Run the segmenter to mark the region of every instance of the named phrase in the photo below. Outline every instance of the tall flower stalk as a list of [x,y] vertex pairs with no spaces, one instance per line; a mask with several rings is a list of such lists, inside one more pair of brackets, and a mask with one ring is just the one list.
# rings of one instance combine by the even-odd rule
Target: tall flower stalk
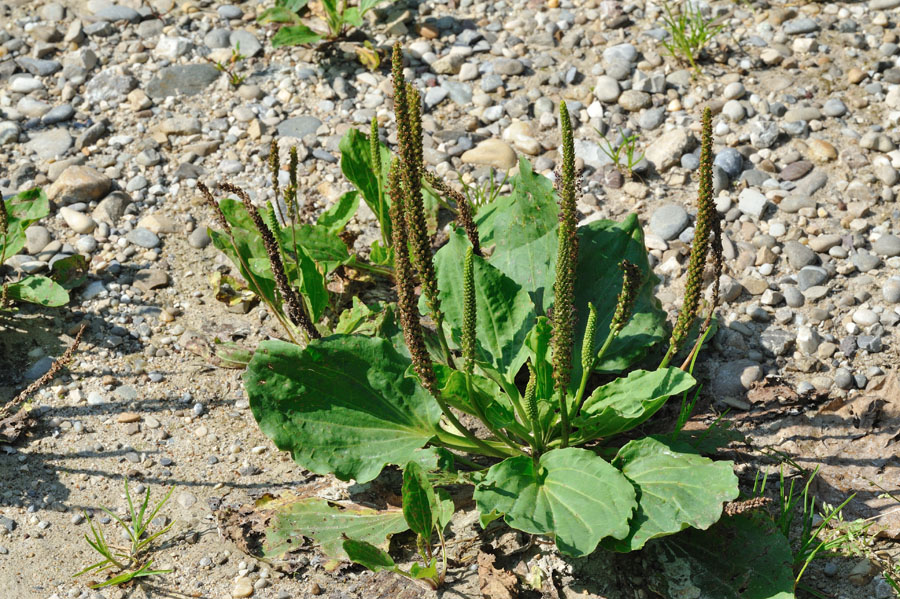
[[573,131],[566,104],[563,100],[560,104],[560,123],[562,135],[562,167],[556,178],[556,186],[560,203],[558,237],[558,249],[552,318],[553,373],[559,402],[562,430],[561,447],[567,447],[570,430],[567,401],[567,391],[571,376],[575,321],[574,293],[576,268],[578,252],[576,199],[576,180]]
[[[422,162],[422,136],[420,106],[420,98],[417,90],[406,82],[403,74],[401,46],[398,42],[393,48],[392,67],[395,113],[397,122],[400,163],[391,167],[399,169],[403,206],[398,218],[405,220],[410,251],[410,259],[418,274],[431,318],[435,323],[438,337],[446,362],[452,366],[453,360],[443,328],[444,317],[438,295],[437,279],[432,259],[431,244],[427,229],[421,185],[421,179],[424,168]],[[399,223],[392,218],[393,227]]]
[[683,303],[672,333],[668,350],[661,363],[661,367],[667,366],[671,360],[681,349],[698,314],[702,289],[703,275],[710,252],[710,237],[714,235],[716,239],[712,247],[720,249],[713,251],[714,267],[718,268],[716,282],[721,268],[721,241],[719,237],[719,219],[713,202],[712,169],[713,165],[712,146],[712,126],[711,111],[707,106],[702,117],[702,133],[696,225],[691,250]]
[[461,433],[462,437],[452,436],[440,439],[445,446],[465,450],[465,444],[471,444],[489,455],[504,456],[504,452],[499,451],[477,437],[461,424],[442,397],[430,358],[425,345],[423,332],[419,317],[413,270],[410,258],[409,231],[403,213],[406,198],[402,183],[402,168],[399,160],[395,159],[391,166],[388,183],[391,200],[390,215],[393,222],[393,244],[396,274],[395,278],[399,319],[415,371],[422,385],[435,399],[448,421]]

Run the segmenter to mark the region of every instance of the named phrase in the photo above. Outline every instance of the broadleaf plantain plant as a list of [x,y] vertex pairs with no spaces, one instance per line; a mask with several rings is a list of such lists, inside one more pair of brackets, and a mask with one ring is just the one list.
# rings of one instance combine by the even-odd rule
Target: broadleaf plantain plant
[[[565,103],[561,103],[562,165],[553,184],[522,161],[510,196],[497,199],[473,216],[459,204],[459,227],[451,227],[448,242],[433,255],[423,209],[423,180],[442,195],[454,196],[450,188],[423,170],[418,92],[404,80],[399,44],[393,55],[394,98],[399,147],[387,177],[398,318],[404,335],[391,337],[338,334],[310,340],[305,346],[274,340],[260,344],[244,377],[251,408],[263,432],[305,469],[363,483],[376,477],[386,465],[416,463],[433,471],[446,464],[447,451],[466,469],[453,480],[475,484],[474,497],[483,524],[501,516],[512,528],[552,537],[563,554],[587,556],[600,545],[619,551],[639,550],[648,540],[692,527],[705,529],[720,519],[723,504],[739,494],[731,462],[714,462],[669,435],[616,438],[646,421],[673,395],[688,391],[697,383],[686,370],[668,365],[679,353],[700,310],[702,274],[711,253],[718,269],[718,220],[712,207],[710,114],[703,116],[703,154],[697,226],[692,250],[686,298],[662,365],[652,370],[630,369],[666,337],[665,314],[651,292],[655,285],[636,215],[619,222],[600,220],[579,226],[576,208],[578,188],[571,127]],[[380,556],[379,567],[392,567]]]

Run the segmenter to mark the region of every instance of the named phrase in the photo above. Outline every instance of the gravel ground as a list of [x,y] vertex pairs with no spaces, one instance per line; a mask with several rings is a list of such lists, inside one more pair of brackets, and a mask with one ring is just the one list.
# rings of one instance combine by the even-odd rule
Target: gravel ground
[[[350,568],[327,574],[314,557],[293,577],[251,558],[218,532],[217,507],[245,504],[264,492],[314,484],[335,498],[372,492],[311,475],[274,450],[253,422],[238,372],[209,366],[209,343],[216,338],[253,345],[275,332],[262,308],[232,314],[214,300],[208,277],[226,266],[205,235],[210,216],[194,188],[231,180],[262,202],[269,196],[265,154],[274,134],[282,147],[299,146],[301,187],[310,209],[325,207],[349,187],[339,171],[337,144],[347,129],[377,117],[390,144],[396,141],[388,72],[363,69],[349,41],[321,48],[270,49],[273,30],[256,25],[255,15],[271,3],[219,4],[208,0],[60,1],[0,0],[0,189],[4,197],[40,185],[53,201],[51,216],[29,230],[27,247],[5,265],[23,272],[42,272],[61,257],[81,252],[90,262],[89,280],[65,309],[22,310],[14,319],[0,318],[0,384],[6,397],[45,371],[83,323],[88,325],[85,345],[72,369],[37,395],[38,423],[24,443],[0,448],[0,596],[12,598],[130,597],[131,589],[91,591],[70,575],[91,562],[82,510],[124,507],[122,475],[158,496],[176,486],[167,517],[177,522],[155,565],[176,570],[135,595],[161,596],[164,589],[198,597],[421,597],[419,588]],[[764,453],[778,450],[805,467],[822,466],[814,491],[833,505],[858,492],[844,516],[872,518],[878,551],[896,555],[900,516],[882,492],[900,493],[896,439],[900,424],[897,324],[900,320],[900,218],[898,210],[900,91],[900,0],[849,3],[701,2],[705,12],[726,26],[707,50],[699,78],[665,52],[661,6],[648,1],[425,1],[419,4],[399,2],[374,11],[365,29],[376,48],[404,42],[410,79],[424,91],[425,162],[448,180],[483,181],[493,167],[503,173],[523,154],[545,175],[557,165],[557,102],[565,98],[577,127],[576,153],[585,170],[579,208],[586,219],[641,215],[665,308],[677,310],[691,236],[699,150],[699,114],[706,105],[714,110],[716,204],[726,221],[722,322],[702,369],[706,385],[697,423],[709,423],[725,408],[751,442],[729,450],[742,475],[751,481]],[[501,566],[526,576],[536,565],[545,572],[544,597],[647,597],[675,590],[645,588],[622,560],[607,555],[566,563],[546,545],[509,556]],[[809,574],[808,584],[847,599],[892,597],[884,580],[860,558],[823,560]],[[613,139],[619,130],[637,135],[646,158],[628,179],[609,166],[597,128]],[[236,89],[209,61],[226,60],[237,43],[248,58],[237,67],[247,80]],[[447,596],[479,596],[477,578],[469,568],[455,569]],[[374,216],[364,209],[351,224],[361,249],[377,237]],[[511,555],[524,540],[500,530],[481,538]],[[454,526],[476,535],[471,509],[461,511]]]

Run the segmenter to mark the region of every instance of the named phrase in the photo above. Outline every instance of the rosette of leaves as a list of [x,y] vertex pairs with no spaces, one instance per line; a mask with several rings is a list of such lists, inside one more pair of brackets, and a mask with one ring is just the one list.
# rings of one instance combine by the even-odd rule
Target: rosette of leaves
[[[64,306],[69,300],[67,289],[82,284],[87,261],[81,256],[72,256],[55,262],[52,268],[52,278],[40,275],[28,275],[16,280],[6,281],[5,276],[1,274],[0,309],[5,309],[14,301],[31,303],[49,307]],[[37,189],[19,193],[11,198],[3,200],[0,206],[0,266],[7,259],[22,250],[26,242],[26,228],[49,214],[49,203],[44,191]]]
[[[340,334],[310,341],[306,348],[277,340],[261,343],[244,377],[251,408],[263,432],[307,470],[362,482],[374,479],[386,465],[415,462],[435,472],[449,453],[472,471],[457,476],[475,484],[474,498],[484,524],[501,516],[512,528],[552,537],[561,551],[577,557],[592,553],[600,543],[620,551],[638,550],[649,540],[691,528],[706,529],[720,518],[724,502],[737,497],[737,481],[729,462],[715,462],[668,436],[635,436],[634,429],[656,413],[670,396],[685,392],[697,383],[687,371],[666,365],[684,341],[680,334],[663,367],[647,370],[630,368],[666,335],[665,316],[651,292],[655,281],[649,267],[640,226],[633,214],[622,222],[597,221],[578,227],[572,130],[565,104],[561,104],[562,166],[554,185],[522,161],[511,198],[501,198],[480,213],[477,222],[451,230],[448,242],[433,255],[423,211],[421,141],[417,91],[403,80],[399,46],[394,49],[394,97],[399,146],[388,176],[398,318],[404,335],[390,338]],[[710,245],[698,226],[693,270],[704,268]],[[473,419],[480,423],[479,432],[462,424]],[[481,456],[491,464],[483,467],[471,457]],[[707,117],[704,147],[711,145]],[[686,301],[692,311],[694,321],[698,303]],[[630,442],[617,437],[631,430]],[[425,316],[435,329],[422,325]]]
[[258,23],[283,23],[272,39],[273,47],[314,44],[324,40],[333,40],[342,36],[348,28],[362,28],[364,15],[387,0],[360,0],[358,4],[352,5],[346,0],[325,0],[315,3],[315,16],[320,18],[313,20],[314,29],[304,22],[310,19],[299,16],[309,4],[309,0],[276,0],[275,5],[261,12],[257,19]]
[[280,165],[276,142],[272,142],[269,161],[274,198],[261,209],[253,204],[246,192],[232,185],[224,184],[219,188],[234,195],[217,201],[203,183],[198,186],[206,202],[212,209],[218,228],[208,228],[213,245],[228,257],[241,276],[242,281],[227,277],[216,278],[216,298],[230,305],[258,297],[276,318],[291,341],[298,343],[332,332],[339,321],[338,306],[327,285],[337,269],[344,266],[390,276],[390,270],[366,263],[351,252],[345,240],[344,229],[358,208],[359,196],[356,191],[347,192],[314,220],[307,218],[298,198],[296,150],[292,150],[288,171],[291,182],[283,189],[278,180]]

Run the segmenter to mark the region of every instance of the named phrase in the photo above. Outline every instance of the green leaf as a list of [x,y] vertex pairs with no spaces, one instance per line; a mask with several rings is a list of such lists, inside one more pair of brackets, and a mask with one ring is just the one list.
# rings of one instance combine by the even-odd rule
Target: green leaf
[[757,513],[727,517],[706,531],[690,530],[650,543],[642,554],[652,565],[645,570],[657,588],[667,597],[700,596],[701,590],[704,597],[714,597],[718,599],[794,599],[794,579],[791,566],[792,556],[790,544],[767,515]]
[[408,575],[415,579],[436,579],[437,575],[437,558],[433,558],[428,565],[424,567],[417,563],[413,563],[410,567]]
[[620,449],[613,462],[638,489],[638,510],[630,522],[631,532],[624,540],[609,544],[616,550],[625,552],[641,549],[648,540],[672,534],[689,527],[707,529],[721,518],[724,503],[738,497],[738,481],[733,471],[733,463],[728,461],[713,461],[695,454],[689,446],[674,444],[655,436],[631,441]]
[[[321,317],[329,302],[329,295],[325,278],[313,260],[307,253],[301,244],[297,249],[297,263],[289,268],[289,277],[294,285],[298,287],[310,313],[313,322],[317,322]],[[296,276],[291,276],[296,272]]]
[[[517,424],[512,403],[493,381],[476,374],[471,374],[473,396],[484,409],[485,415],[491,424],[499,428],[508,428]],[[473,416],[477,416],[477,411],[471,404],[466,384],[466,375],[462,372],[441,364],[435,364],[435,372],[442,397],[454,407]]]
[[343,481],[353,478],[360,482],[372,480],[386,464],[406,464],[434,436],[441,412],[435,400],[412,379],[404,375],[411,362],[399,354],[387,340],[362,336],[335,336],[313,341],[305,348],[279,341],[266,341],[261,343],[245,375],[245,385],[253,413],[262,430],[280,449],[291,451],[293,459],[302,466],[318,474],[332,473]]
[[5,257],[10,257],[18,253],[24,246],[26,241],[25,230],[29,226],[49,214],[49,202],[44,192],[38,188],[21,192],[10,198],[3,200],[7,213],[8,224],[6,238],[0,237],[0,244],[5,246]]
[[[517,284],[482,258],[475,255],[474,265],[477,323],[476,337],[478,358],[492,366],[511,379],[526,360],[525,338],[534,325],[535,318],[533,306],[526,292]],[[440,300],[452,338],[458,347],[461,339],[463,322],[463,264],[469,243],[462,231],[456,228],[451,234],[449,243],[437,252],[434,259],[437,274]]]
[[436,523],[438,530],[443,531],[450,522],[455,511],[455,505],[449,493],[444,488],[435,488],[436,501],[432,511],[436,514]]
[[[379,141],[379,156],[380,164],[373,166],[368,135],[356,129],[349,129],[340,142],[339,147],[341,154],[341,169],[345,177],[358,189],[366,203],[378,220],[384,240],[390,241],[392,232],[389,213],[390,200],[383,187],[387,180],[391,161],[391,154],[388,148]],[[375,174],[380,172],[380,178]],[[373,257],[374,262],[380,263]]]
[[79,286],[85,282],[88,270],[88,260],[82,255],[78,254],[74,254],[53,262],[51,269],[51,278],[58,283],[65,289],[72,289]]
[[432,511],[432,507],[436,502],[434,492],[425,472],[417,462],[409,462],[404,469],[401,493],[402,499],[402,509],[407,523],[412,531],[427,540],[431,537],[432,529],[438,514]]
[[388,553],[372,544],[364,541],[360,541],[353,539],[347,539],[343,541],[343,549],[351,561],[359,564],[375,572],[386,569],[392,571],[396,569],[395,563]]
[[356,212],[359,204],[359,194],[355,191],[351,191],[344,194],[331,206],[320,215],[317,220],[317,224],[324,227],[328,232],[336,235],[342,232],[347,224],[352,218]]
[[292,26],[282,26],[272,39],[272,44],[274,48],[285,46],[294,46],[317,43],[323,39],[321,35],[315,32],[305,25],[300,24]]
[[[619,372],[643,357],[651,347],[668,336],[665,327],[666,315],[652,291],[657,281],[650,268],[640,226],[635,214],[631,214],[621,223],[603,220],[593,222],[579,229],[579,253],[576,271],[575,303],[578,320],[575,336],[576,344],[574,355],[580,355],[586,320],[588,302],[593,303],[597,310],[597,332],[594,349],[598,351],[604,340],[613,316],[623,277],[618,265],[624,258],[640,267],[647,277],[640,289],[632,318],[611,345],[603,362],[595,366],[595,370]],[[581,372],[580,361],[575,360],[572,380],[578,382]]]
[[492,230],[480,233],[491,237],[497,245],[490,259],[490,263],[517,283],[529,294],[540,313],[545,313],[552,300],[552,287],[554,282],[557,247],[558,209],[552,184],[547,178],[533,172],[530,163],[521,157],[519,174],[512,179],[513,191],[511,195],[498,198],[495,202],[496,215],[492,223]]
[[[256,17],[256,21],[262,24],[274,22],[281,23],[292,23],[296,24],[300,22],[299,16],[297,15],[295,10],[282,6],[275,6],[266,9]],[[304,0],[303,5],[307,4]]]
[[377,240],[372,243],[369,259],[372,263],[378,265],[392,265],[393,261],[393,249],[391,246],[383,247],[380,242]]
[[347,263],[351,257],[346,245],[337,234],[330,232],[327,227],[321,225],[304,224],[293,227],[286,227],[282,229],[280,239],[282,247],[286,253],[291,253],[295,236],[297,245],[301,247],[316,263],[324,269],[326,275],[334,270],[339,266]]
[[32,303],[50,307],[64,306],[69,300],[68,292],[60,285],[49,278],[38,275],[31,275],[17,282],[10,283],[6,286],[9,299]]
[[342,14],[342,19],[344,24],[354,27],[361,27],[363,23],[361,14],[358,7],[347,7]]
[[252,359],[253,351],[249,349],[245,348],[234,342],[226,341],[225,342],[215,339],[215,355],[218,359],[221,367],[243,369],[247,367]]
[[564,554],[579,557],[592,553],[601,539],[610,536],[622,540],[629,532],[628,521],[636,506],[634,487],[622,473],[600,457],[585,449],[568,448],[549,451],[540,457],[540,472],[535,472],[532,458],[524,456],[511,457],[491,467],[484,481],[477,485],[474,495],[477,507],[482,514],[488,514],[494,510],[503,513],[505,521],[514,528],[527,532],[555,536],[557,546]]
[[637,370],[595,389],[583,406],[581,413],[573,422],[573,426],[579,430],[577,437],[579,443],[603,437],[608,437],[634,428],[652,416],[666,401],[670,396],[689,390],[696,384],[695,378],[678,368],[669,367],[652,371]]
[[386,1],[387,0],[360,0],[359,10],[361,15],[363,15],[370,10],[376,6]]
[[386,548],[391,536],[408,529],[401,511],[397,509],[380,511],[360,506],[345,506],[319,498],[289,496],[270,501],[260,508],[268,520],[263,547],[264,556],[268,558],[279,557],[303,544],[302,537],[310,538],[319,545],[323,554],[329,558],[342,559],[347,557],[342,545],[345,536]]

